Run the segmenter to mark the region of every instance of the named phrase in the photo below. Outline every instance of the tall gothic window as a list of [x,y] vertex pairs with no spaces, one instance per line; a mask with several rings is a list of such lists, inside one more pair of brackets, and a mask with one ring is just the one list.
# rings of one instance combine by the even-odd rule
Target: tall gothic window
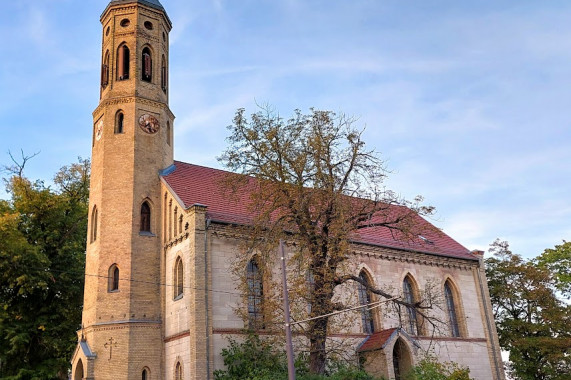
[[141,379],[144,380],[149,380],[149,374],[147,368],[144,368],[142,372],[142,374]]
[[115,134],[120,134],[124,132],[124,114],[122,111],[118,111],[116,114],[115,122],[115,126],[114,130]]
[[164,55],[162,56],[161,65],[161,87],[164,93],[165,92],[166,94],[167,88],[167,73],[166,60]]
[[109,51],[106,51],[103,62],[101,72],[101,84],[102,88],[104,88],[108,85],[109,81]]
[[108,277],[108,291],[111,292],[118,291],[119,289],[119,270],[118,265],[114,264],[109,268]]
[[92,211],[91,222],[91,242],[92,242],[96,241],[98,232],[98,211],[96,206],[94,206]]
[[255,258],[253,258],[248,262],[247,269],[248,301],[248,321],[250,329],[259,329],[263,328],[263,288],[262,275],[257,262]]
[[142,52],[142,77],[141,79],[145,81],[150,82],[152,81],[152,58],[150,49],[147,47],[145,47]]
[[458,321],[456,304],[450,282],[451,281],[447,280],[444,286],[444,292],[445,298],[448,314],[450,329],[451,333],[453,337],[460,337],[460,333]]
[[[359,301],[360,305],[369,305],[372,301],[372,295],[368,287],[370,284],[368,277],[364,271],[360,271],[359,277],[366,285],[361,284],[363,283],[358,283],[358,291]],[[361,314],[363,330],[364,333],[371,334],[375,331],[374,327],[374,323],[373,319],[372,312],[368,307],[364,307],[359,310],[361,310]]]
[[[406,306],[406,311],[407,317],[406,319],[405,330],[412,335],[419,335],[419,327],[417,313],[415,308]],[[414,289],[409,276],[406,276],[403,282],[403,292],[406,303],[413,304],[417,301],[416,300]]]
[[117,62],[117,79],[118,81],[129,79],[130,63],[130,51],[126,44],[121,44],[118,49]]
[[184,288],[184,272],[182,260],[180,257],[177,257],[175,264],[174,273],[174,281],[175,285],[174,290],[174,299],[178,299],[182,297],[183,296]]

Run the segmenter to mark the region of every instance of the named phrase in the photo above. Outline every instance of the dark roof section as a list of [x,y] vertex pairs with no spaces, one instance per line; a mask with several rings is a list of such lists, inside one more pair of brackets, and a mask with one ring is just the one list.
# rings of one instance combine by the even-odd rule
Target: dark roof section
[[385,345],[393,335],[397,332],[398,328],[391,328],[374,333],[365,339],[357,349],[357,352],[363,352],[376,350],[384,348]]
[[[252,222],[252,214],[248,207],[250,194],[246,191],[241,192],[236,199],[231,199],[223,192],[221,184],[228,172],[216,169],[175,161],[173,170],[169,170],[161,177],[186,208],[196,204],[207,206],[207,217],[216,222],[243,224],[248,224]],[[386,227],[371,227],[360,229],[352,238],[353,242],[382,247],[387,247],[448,257],[471,260],[479,260],[469,250],[444,233],[439,231],[423,218],[416,215],[415,223],[420,226],[426,226],[427,232],[412,240],[401,240]],[[397,213],[400,206],[394,206]]]
[[119,5],[124,5],[129,4],[136,3],[150,7],[163,12],[169,26],[169,28],[172,28],[172,23],[166,12],[166,11],[162,5],[159,0],[111,0],[101,15],[101,20],[110,8],[110,7]]
[[165,11],[164,7],[162,5],[159,0],[112,0],[109,4],[109,6],[122,4],[126,4],[134,2],[149,6],[160,10]]

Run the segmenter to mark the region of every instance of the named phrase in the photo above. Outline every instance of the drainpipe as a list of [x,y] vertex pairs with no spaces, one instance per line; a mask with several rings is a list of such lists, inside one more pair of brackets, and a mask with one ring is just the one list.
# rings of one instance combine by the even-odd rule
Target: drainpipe
[[204,249],[205,261],[205,302],[206,308],[205,312],[206,316],[206,358],[207,372],[207,376],[206,380],[210,380],[210,334],[209,330],[210,326],[209,321],[209,294],[208,283],[209,279],[208,272],[208,230],[212,221],[208,217],[205,221]]

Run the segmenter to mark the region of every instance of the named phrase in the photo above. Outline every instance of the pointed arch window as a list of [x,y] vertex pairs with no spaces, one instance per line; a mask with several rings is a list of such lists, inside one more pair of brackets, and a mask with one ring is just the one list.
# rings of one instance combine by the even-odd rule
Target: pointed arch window
[[163,54],[161,61],[161,87],[164,93],[165,92],[166,94],[167,88],[167,73],[166,60],[164,55]]
[[142,372],[141,379],[144,380],[149,380],[149,372],[147,368],[144,368]]
[[[373,298],[371,293],[369,289],[370,283],[368,277],[364,271],[360,271],[359,277],[364,283],[358,283],[358,291],[359,301],[360,305],[367,305],[371,303]],[[361,315],[363,330],[364,333],[371,334],[375,331],[373,318],[372,311],[368,307],[364,307],[360,309],[361,311]]]
[[248,262],[247,269],[248,300],[248,323],[250,329],[260,329],[264,328],[263,323],[263,288],[262,275],[256,259],[255,257]]
[[147,201],[146,201],[141,205],[140,224],[140,231],[143,232],[151,232],[151,209]]
[[140,78],[144,81],[151,82],[152,80],[152,61],[151,50],[147,47],[145,47],[142,52],[142,78]]
[[179,361],[176,365],[175,368],[175,375],[174,379],[177,380],[181,380],[183,379],[182,366]]
[[446,280],[444,287],[444,292],[447,309],[449,321],[450,329],[451,333],[453,337],[460,337],[460,331],[458,321],[458,317],[456,303],[453,291],[449,280]]
[[181,258],[182,257],[178,256],[175,262],[174,273],[174,298],[175,300],[179,299],[183,297],[184,289],[184,272],[183,263]]
[[[414,335],[419,335],[420,333],[417,313],[415,308],[407,306],[406,309],[406,317],[405,329],[409,334]],[[403,293],[405,301],[410,304],[414,304],[416,302],[416,298],[413,286],[411,280],[408,275],[403,281]]]
[[108,291],[110,292],[114,292],[119,290],[119,276],[120,272],[118,267],[115,263],[109,268],[108,277]]
[[117,62],[117,79],[118,81],[129,79],[130,63],[130,50],[126,44],[121,44],[118,49]]
[[109,51],[107,50],[104,56],[104,58],[101,71],[101,84],[102,88],[104,88],[108,85],[109,81]]
[[117,134],[125,133],[124,132],[124,114],[122,111],[118,111],[116,114],[115,123],[114,133]]
[[167,143],[170,147],[171,143],[171,126],[169,121],[167,121],[167,130],[166,128],[167,134]]
[[96,206],[94,206],[92,211],[91,222],[91,242],[93,242],[97,240],[98,228],[98,211]]

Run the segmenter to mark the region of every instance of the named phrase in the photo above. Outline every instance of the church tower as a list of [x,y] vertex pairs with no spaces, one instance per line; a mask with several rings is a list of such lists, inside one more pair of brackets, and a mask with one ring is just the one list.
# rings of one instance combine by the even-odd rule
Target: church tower
[[78,332],[79,342],[72,360],[72,379],[141,379],[146,380],[163,378],[162,358],[163,352],[161,314],[161,227],[160,218],[161,212],[159,172],[173,164],[173,116],[168,105],[168,65],[169,59],[168,38],[172,25],[163,7],[158,0],[111,0],[101,16],[102,30],[100,101],[93,114],[92,170],[91,176],[85,286],[82,330]]

